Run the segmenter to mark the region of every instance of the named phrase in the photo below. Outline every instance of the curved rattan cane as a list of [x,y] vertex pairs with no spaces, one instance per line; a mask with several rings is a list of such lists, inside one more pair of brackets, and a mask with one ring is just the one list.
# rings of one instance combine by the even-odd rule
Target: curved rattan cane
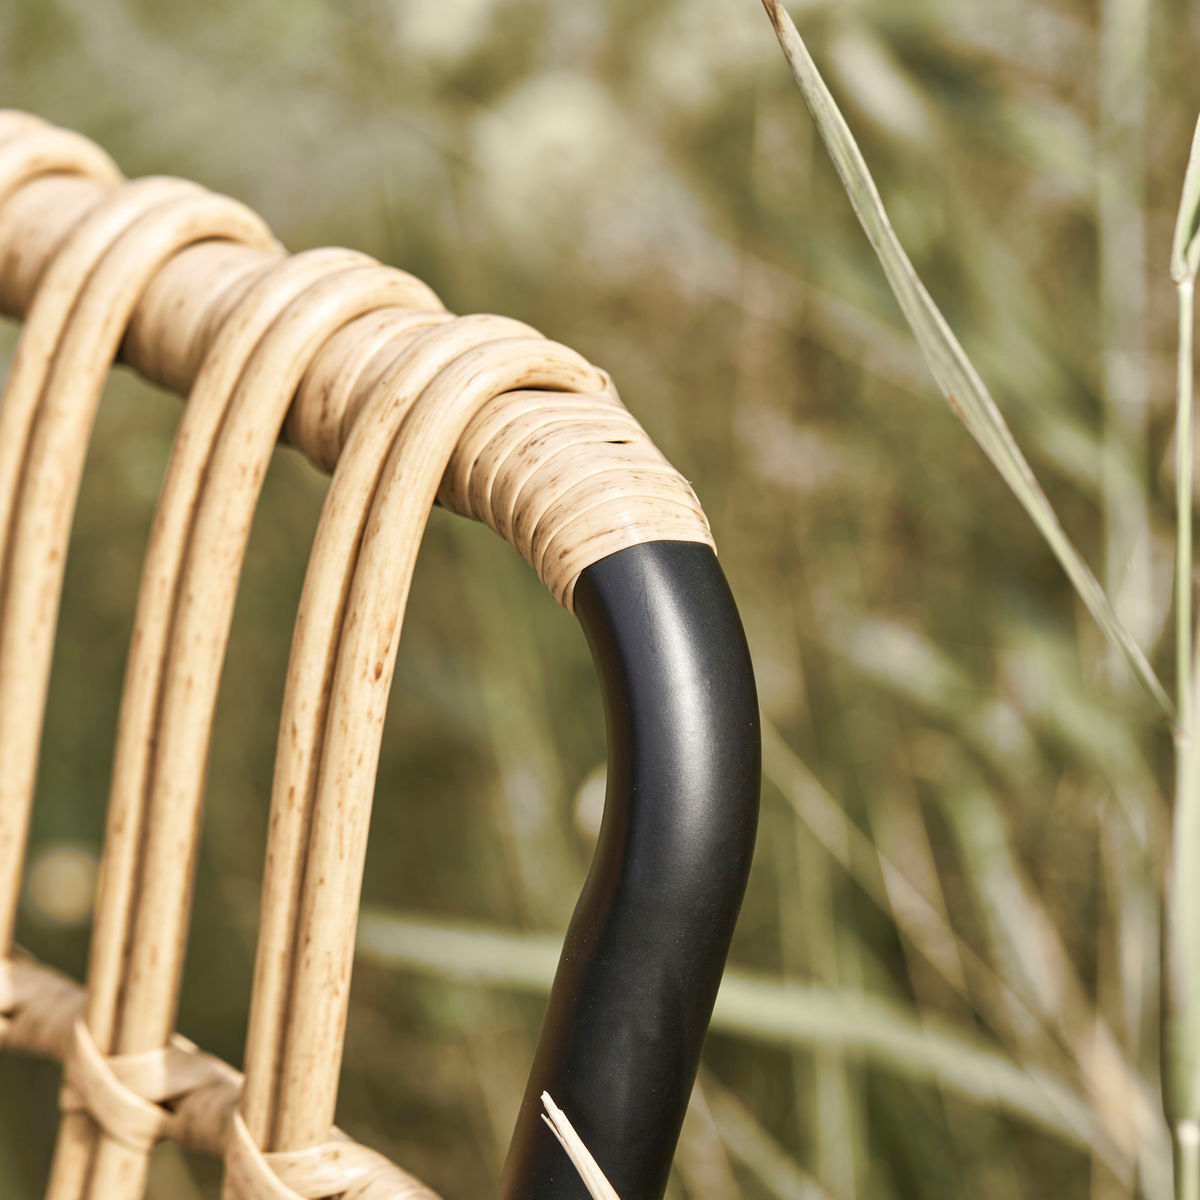
[[[758,743],[752,678],[739,621],[712,555],[709,528],[690,488],[650,443],[601,371],[520,323],[497,317],[452,317],[422,283],[347,250],[284,256],[257,218],[233,202],[171,179],[121,184],[112,164],[89,143],[22,114],[0,113],[0,308],[27,318],[0,413],[0,1034],[6,1044],[64,1060],[63,1119],[48,1195],[54,1200],[132,1200],[143,1192],[148,1151],[163,1136],[225,1154],[229,1199],[421,1196],[421,1185],[333,1130],[359,890],[386,702],[417,548],[433,500],[488,523],[528,559],[557,599],[580,616],[602,675],[609,721],[610,788],[598,854],[572,924],[505,1176],[506,1196],[575,1198],[581,1186],[537,1114],[537,1094],[549,1084],[627,1198],[661,1194],[748,869],[757,799]],[[12,956],[11,935],[66,545],[88,437],[105,372],[118,352],[146,377],[189,395],[148,543],[121,708],[102,878],[85,996],[55,973]],[[245,1080],[173,1034],[210,731],[242,557],[267,462],[280,435],[333,475],[316,536],[296,623],[278,747]]]

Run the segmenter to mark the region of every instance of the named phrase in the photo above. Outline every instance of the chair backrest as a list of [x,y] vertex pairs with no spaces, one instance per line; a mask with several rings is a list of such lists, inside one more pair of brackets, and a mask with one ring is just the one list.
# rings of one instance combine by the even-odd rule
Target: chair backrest
[[[570,929],[503,1185],[509,1196],[580,1196],[581,1186],[539,1118],[541,1091],[550,1089],[626,1199],[661,1194],[749,867],[758,793],[758,731],[748,652],[696,497],[621,404],[607,376],[578,355],[506,317],[450,315],[422,282],[347,249],[285,254],[261,220],[238,203],[177,179],[125,180],[95,144],[22,113],[0,112],[0,310],[25,321],[0,408],[0,1036],[6,1046],[64,1062],[60,1131],[47,1195],[53,1200],[133,1200],[143,1194],[149,1149],[163,1137],[224,1156],[227,1197],[418,1197],[428,1189],[333,1128],[361,880],[383,719],[416,552],[433,502],[485,522],[527,558],[557,600],[581,618],[599,665],[610,723],[609,798],[596,861]],[[85,988],[13,951],[14,924],[66,552],[93,419],[108,370],[119,357],[146,377],[187,397],[146,550],[116,741],[103,866]],[[256,968],[243,1076],[174,1033],[211,724],[247,536],[269,458],[281,437],[331,474],[296,620],[276,757]]]

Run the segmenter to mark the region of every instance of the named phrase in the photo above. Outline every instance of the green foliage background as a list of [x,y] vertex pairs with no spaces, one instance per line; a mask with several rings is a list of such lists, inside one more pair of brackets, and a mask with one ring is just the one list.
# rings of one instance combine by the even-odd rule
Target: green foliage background
[[[1018,506],[936,394],[826,158],[756,0],[280,0],[182,5],[155,0],[0,0],[0,104],[29,109],[99,140],[129,174],[182,174],[248,201],[291,247],[354,245],[424,277],[456,312],[499,311],[530,322],[611,370],[626,402],[702,496],[747,626],[769,729],[761,842],[733,961],[799,1015],[787,1036],[766,1035],[765,1007],[744,1009],[741,1032],[715,1032],[672,1184],[673,1197],[1161,1197],[1170,1171],[1157,1101],[1159,913],[1170,780],[1170,734],[1111,655]],[[804,0],[790,8],[865,150],[903,243],[993,391],[1069,531],[1161,672],[1169,676],[1174,315],[1168,264],[1174,210],[1200,93],[1200,7],[1143,0]],[[488,532],[434,512],[401,647],[377,792],[365,900],[410,951],[401,969],[365,945],[356,971],[340,1122],[453,1198],[493,1193],[541,1011],[537,988],[473,984],[496,928],[556,936],[564,927],[590,857],[588,805],[604,752],[600,705],[583,638],[522,562]],[[242,1051],[277,715],[295,607],[326,481],[286,450],[270,475],[247,559],[210,765],[203,847],[180,1030],[236,1063]],[[119,688],[145,536],[180,405],[119,371],[100,411],[69,564],[30,853],[101,838]],[[0,1195],[39,1196],[53,1139],[56,1071],[9,1057],[0,1066]],[[964,1086],[936,1054],[944,1029],[1008,1062],[1043,1100],[1048,1078],[1081,1098],[1095,1122],[1072,1138]],[[23,910],[22,944],[79,975],[86,964],[87,924],[54,925],[32,900]],[[164,1148],[155,1159],[154,1196],[215,1196],[215,1168]],[[465,934],[457,969],[422,961],[412,930],[432,917]],[[886,1035],[925,1028],[932,1050],[901,1053]]]

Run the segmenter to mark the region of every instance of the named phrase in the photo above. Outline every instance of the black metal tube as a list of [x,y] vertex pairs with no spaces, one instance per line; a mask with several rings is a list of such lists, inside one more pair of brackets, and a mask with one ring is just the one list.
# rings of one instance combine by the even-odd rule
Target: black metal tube
[[608,775],[606,806],[595,857],[567,934],[500,1190],[503,1200],[586,1200],[587,1194],[564,1152],[540,1119],[544,1089],[562,1107],[623,1200],[659,1200],[664,1190],[750,866],[758,814],[761,749],[756,694],[745,635],[724,576],[708,546],[660,541],[617,552],[585,570],[575,586],[575,607],[599,671],[607,717]]

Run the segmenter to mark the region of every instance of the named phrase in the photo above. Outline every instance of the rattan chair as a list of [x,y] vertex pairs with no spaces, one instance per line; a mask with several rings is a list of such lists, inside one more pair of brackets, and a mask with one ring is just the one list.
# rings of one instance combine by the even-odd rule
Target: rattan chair
[[[361,879],[384,713],[416,551],[433,503],[485,522],[512,544],[584,627],[599,671],[609,726],[608,798],[597,853],[566,940],[504,1176],[505,1197],[566,1200],[586,1193],[540,1115],[544,1090],[563,1108],[624,1200],[662,1195],[749,867],[757,811],[759,746],[753,681],[743,634],[696,497],[621,404],[607,376],[576,354],[506,317],[450,315],[424,283],[348,249],[285,254],[262,221],[240,204],[178,179],[126,180],[95,144],[22,113],[0,112],[0,311],[25,321],[0,408],[0,1034],[4,1048],[62,1060],[61,1123],[47,1195],[52,1200],[133,1200],[144,1192],[149,1150],[164,1137],[223,1156],[228,1200],[429,1197],[424,1185],[333,1129]],[[14,951],[13,930],[66,552],[90,431],[107,372],[116,359],[187,398],[146,551],[119,720],[102,870],[85,987]],[[266,464],[281,439],[331,474],[297,615],[277,748],[256,968],[242,1075],[174,1033],[211,724],[243,555]]]

